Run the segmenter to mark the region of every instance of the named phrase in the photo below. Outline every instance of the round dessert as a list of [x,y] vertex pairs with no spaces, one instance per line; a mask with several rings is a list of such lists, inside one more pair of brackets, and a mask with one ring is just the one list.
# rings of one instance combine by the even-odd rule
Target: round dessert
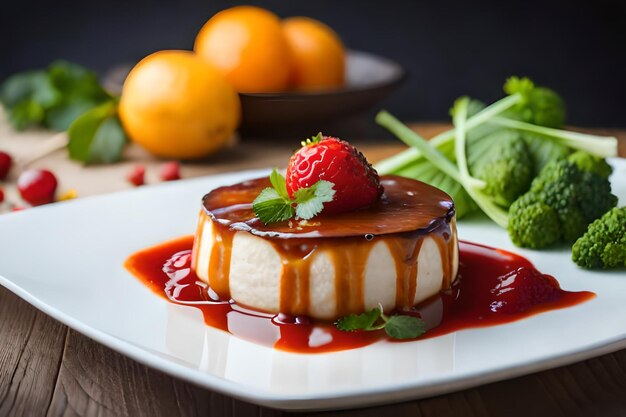
[[192,267],[200,279],[206,282],[221,299],[232,299],[239,304],[261,311],[330,320],[353,313],[361,313],[381,305],[385,311],[404,310],[450,287],[458,268],[458,245],[453,201],[445,192],[421,182],[396,176],[382,176],[380,181],[385,193],[368,207],[337,214],[321,214],[310,220],[290,220],[266,224],[259,220],[253,209],[253,200],[271,183],[266,177],[212,190],[204,197],[193,248]]

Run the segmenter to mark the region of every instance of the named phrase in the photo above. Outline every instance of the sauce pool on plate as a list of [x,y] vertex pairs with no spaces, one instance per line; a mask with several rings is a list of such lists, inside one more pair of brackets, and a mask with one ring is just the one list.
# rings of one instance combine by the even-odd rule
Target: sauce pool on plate
[[[387,338],[383,330],[347,332],[338,330],[333,323],[312,320],[305,316],[291,316],[265,313],[249,309],[230,300],[222,300],[203,282],[198,279],[191,267],[193,236],[188,236],[140,251],[129,257],[125,263],[126,268],[155,293],[171,302],[201,309],[206,324],[246,340],[283,350],[302,353],[321,353],[362,347]],[[428,331],[416,340],[438,336],[464,329],[497,325],[516,321],[543,312],[573,306],[593,298],[595,294],[591,292],[573,292],[562,290],[555,278],[541,273],[526,259],[513,253],[468,242],[459,242],[459,270],[457,278],[450,289],[446,290],[403,313],[422,317]]]

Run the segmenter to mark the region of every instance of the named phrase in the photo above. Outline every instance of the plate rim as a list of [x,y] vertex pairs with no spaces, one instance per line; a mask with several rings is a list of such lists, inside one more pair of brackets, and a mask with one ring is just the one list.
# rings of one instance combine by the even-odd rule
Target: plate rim
[[[450,381],[445,377],[419,383],[409,383],[381,388],[372,387],[356,389],[343,389],[334,395],[321,397],[316,394],[275,394],[258,390],[253,391],[239,383],[198,370],[191,369],[173,361],[169,361],[148,350],[91,326],[41,301],[0,274],[0,284],[13,293],[39,310],[85,336],[144,365],[207,389],[245,401],[276,409],[294,411],[318,411],[334,409],[361,408],[404,401],[416,400],[436,395],[444,395],[449,393],[495,382],[518,377],[557,367],[563,366],[626,348],[626,333],[588,347],[557,353],[535,363],[519,365],[494,371],[479,372],[463,378]],[[301,355],[296,353],[286,352],[286,354]]]

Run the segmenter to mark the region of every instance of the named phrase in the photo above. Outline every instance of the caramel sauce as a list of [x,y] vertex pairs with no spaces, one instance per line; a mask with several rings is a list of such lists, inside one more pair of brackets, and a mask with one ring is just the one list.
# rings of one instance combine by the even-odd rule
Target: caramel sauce
[[255,216],[252,207],[252,202],[263,189],[271,186],[267,177],[252,180],[229,186],[217,188],[203,197],[203,205],[205,212],[217,223],[232,230],[247,231],[260,237],[285,239],[302,238],[337,238],[354,237],[363,238],[367,235],[377,236],[411,232],[425,234],[434,229],[443,222],[450,222],[454,215],[454,206],[451,198],[441,190],[419,181],[397,176],[383,176],[380,181],[384,188],[384,195],[369,207],[345,213],[325,216],[323,212],[312,220],[302,223],[295,221],[278,222],[266,225]]
[[[269,178],[262,178],[216,189],[204,197],[199,223],[212,222],[211,250],[207,274],[210,287],[223,299],[231,298],[228,283],[234,233],[246,232],[270,242],[281,258],[280,294],[279,311],[292,315],[305,315],[310,313],[310,276],[311,264],[316,254],[328,254],[334,267],[336,303],[335,310],[337,317],[352,313],[361,313],[364,309],[365,276],[367,261],[374,245],[381,241],[387,246],[395,264],[396,288],[396,308],[412,307],[418,285],[417,257],[425,236],[434,239],[441,255],[443,275],[443,288],[448,288],[453,280],[452,252],[457,250],[455,237],[454,207],[450,197],[438,189],[421,182],[401,177],[387,176],[380,180],[386,192],[372,206],[352,212],[329,216],[320,215],[309,221],[286,221],[265,225],[255,216],[251,203],[263,189],[270,186]],[[200,235],[194,244],[193,269],[197,267]]]
[[[134,253],[125,261],[125,267],[154,293],[170,302],[200,309],[207,325],[230,333],[235,336],[257,343],[283,350],[302,353],[315,353],[335,351],[362,347],[387,338],[383,330],[367,332],[363,331],[345,332],[338,330],[332,323],[312,320],[305,316],[265,313],[248,309],[229,299],[221,299],[210,287],[199,281],[192,267],[192,237],[185,237]],[[527,259],[513,253],[465,242],[460,242],[459,273],[451,288],[401,313],[414,315],[423,318],[428,331],[417,340],[434,337],[465,329],[506,324],[544,312],[574,306],[593,298],[595,294],[588,292],[573,292],[561,290],[555,278],[539,273]],[[555,291],[548,301],[519,306],[511,312],[494,308],[497,289],[505,277],[508,284],[513,278],[511,272],[524,271],[529,274],[538,274],[555,283]],[[510,286],[508,290],[518,290],[529,284],[521,280],[516,286]]]

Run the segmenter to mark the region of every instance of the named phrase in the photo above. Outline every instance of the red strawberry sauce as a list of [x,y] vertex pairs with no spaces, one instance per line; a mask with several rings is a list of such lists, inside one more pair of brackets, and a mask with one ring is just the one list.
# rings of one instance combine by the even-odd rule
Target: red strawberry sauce
[[[574,306],[595,297],[593,292],[573,292],[562,290],[555,279],[538,271],[527,259],[513,253],[468,242],[460,242],[460,261],[458,277],[451,288],[415,307],[409,314],[418,315],[425,321],[428,330],[426,334],[410,341],[434,337],[465,329],[505,324],[547,311]],[[199,281],[190,267],[193,236],[182,238],[143,250],[131,256],[125,263],[126,268],[156,294],[174,303],[185,304],[201,310],[207,325],[229,332],[238,337],[278,349],[301,353],[316,353],[343,350],[364,346],[386,338],[384,331],[366,332],[341,332],[331,323],[313,321],[307,318],[268,314],[249,310],[229,300],[219,300],[212,291]]]

